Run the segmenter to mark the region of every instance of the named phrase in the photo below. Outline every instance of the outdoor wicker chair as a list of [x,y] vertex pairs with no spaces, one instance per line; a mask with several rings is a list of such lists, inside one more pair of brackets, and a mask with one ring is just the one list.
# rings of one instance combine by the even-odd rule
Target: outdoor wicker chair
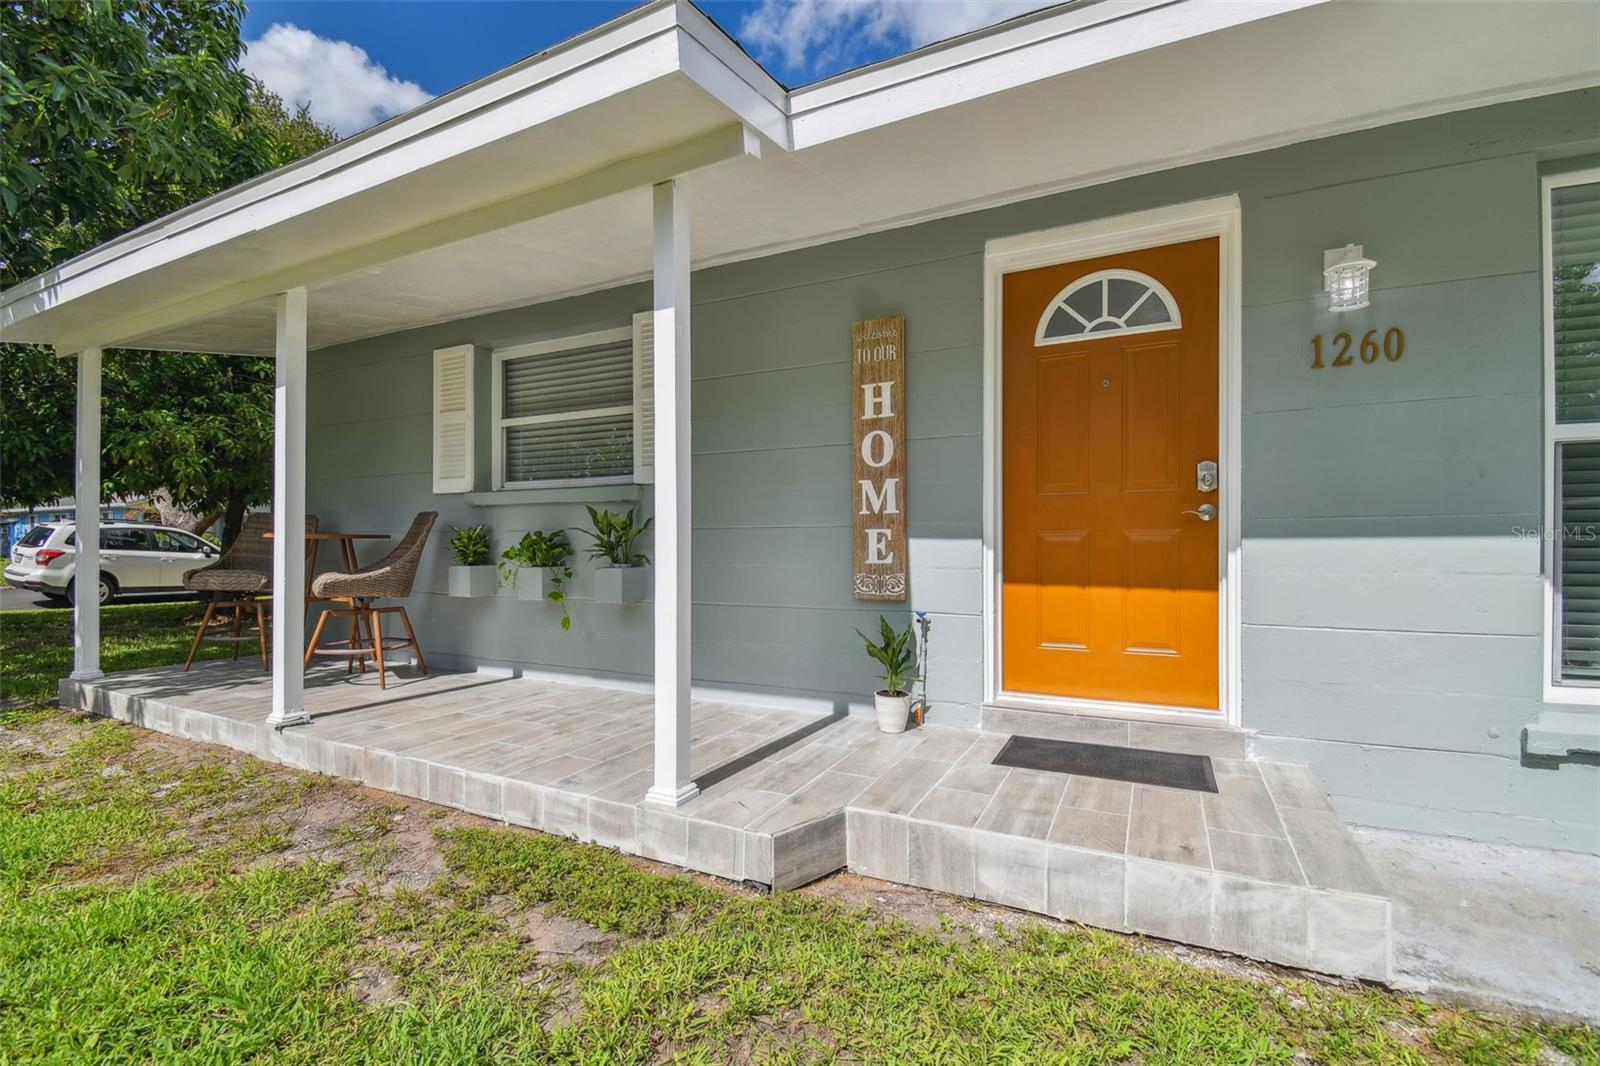
[[[414,652],[420,673],[427,674],[426,662],[403,604],[376,606],[372,601],[404,599],[410,595],[424,546],[438,516],[436,511],[419,512],[399,544],[383,560],[354,570],[324,573],[316,578],[311,589],[316,597],[344,603],[343,607],[325,609],[318,619],[304,661],[308,667],[314,654],[341,656],[359,663],[364,671],[366,658],[375,659],[381,688],[386,688],[385,652],[409,647]],[[351,625],[351,638],[322,644],[321,637],[330,618],[349,618]],[[397,614],[407,634],[405,638],[383,636],[381,618],[384,614]]]
[[[256,637],[264,669],[270,669],[265,603],[259,597],[271,590],[273,557],[271,541],[266,537],[273,530],[273,514],[266,512],[247,515],[235,542],[211,565],[184,573],[183,584],[186,589],[209,594],[206,608],[184,664],[184,671],[189,670],[203,640],[226,641],[234,644],[234,659],[238,658],[239,646],[252,638],[240,634],[246,612],[253,614],[257,628]],[[319,525],[316,515],[306,515],[306,530],[313,533]],[[213,620],[231,628],[231,632],[218,632],[212,627]]]

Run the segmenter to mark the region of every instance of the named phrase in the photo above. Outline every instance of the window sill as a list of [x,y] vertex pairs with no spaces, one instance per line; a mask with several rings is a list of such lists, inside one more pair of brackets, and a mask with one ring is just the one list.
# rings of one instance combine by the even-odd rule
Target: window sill
[[600,485],[580,485],[465,493],[465,501],[469,506],[480,507],[574,503],[600,503],[611,502],[634,503],[640,499],[640,487],[636,484],[604,484]]
[[1590,711],[1543,711],[1534,722],[1525,727],[1524,748],[1529,755],[1563,758],[1583,754],[1600,754],[1600,716]]

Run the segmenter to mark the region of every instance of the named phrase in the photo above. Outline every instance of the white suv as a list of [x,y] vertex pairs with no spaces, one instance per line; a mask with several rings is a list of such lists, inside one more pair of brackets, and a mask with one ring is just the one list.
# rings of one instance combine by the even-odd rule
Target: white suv
[[[219,549],[191,533],[170,527],[113,522],[100,525],[100,557],[99,600],[103,605],[124,594],[183,592],[183,574],[216,560]],[[76,531],[74,523],[46,523],[32,527],[12,549],[10,563],[3,572],[8,585],[33,590],[55,599],[75,600]]]

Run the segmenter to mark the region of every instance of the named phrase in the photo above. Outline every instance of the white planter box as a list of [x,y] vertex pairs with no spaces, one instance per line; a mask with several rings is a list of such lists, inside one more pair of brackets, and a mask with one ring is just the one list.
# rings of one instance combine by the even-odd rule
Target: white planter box
[[477,598],[494,596],[497,585],[497,568],[493,565],[465,566],[453,565],[449,567],[448,594],[453,597],[468,598]]
[[595,599],[597,603],[620,604],[644,601],[650,595],[653,582],[653,572],[649,566],[628,567],[609,566],[596,569],[594,579]]
[[517,575],[516,591],[518,598],[524,601],[546,601],[550,593],[556,591],[555,578],[560,568],[548,567],[520,569]]

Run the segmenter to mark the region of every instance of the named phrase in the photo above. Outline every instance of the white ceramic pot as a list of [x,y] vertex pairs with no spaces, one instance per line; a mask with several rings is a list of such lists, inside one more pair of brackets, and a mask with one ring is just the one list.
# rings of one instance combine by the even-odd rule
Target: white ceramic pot
[[891,694],[886,691],[878,691],[874,696],[878,727],[882,733],[900,733],[905,731],[909,721],[912,699],[910,694]]

